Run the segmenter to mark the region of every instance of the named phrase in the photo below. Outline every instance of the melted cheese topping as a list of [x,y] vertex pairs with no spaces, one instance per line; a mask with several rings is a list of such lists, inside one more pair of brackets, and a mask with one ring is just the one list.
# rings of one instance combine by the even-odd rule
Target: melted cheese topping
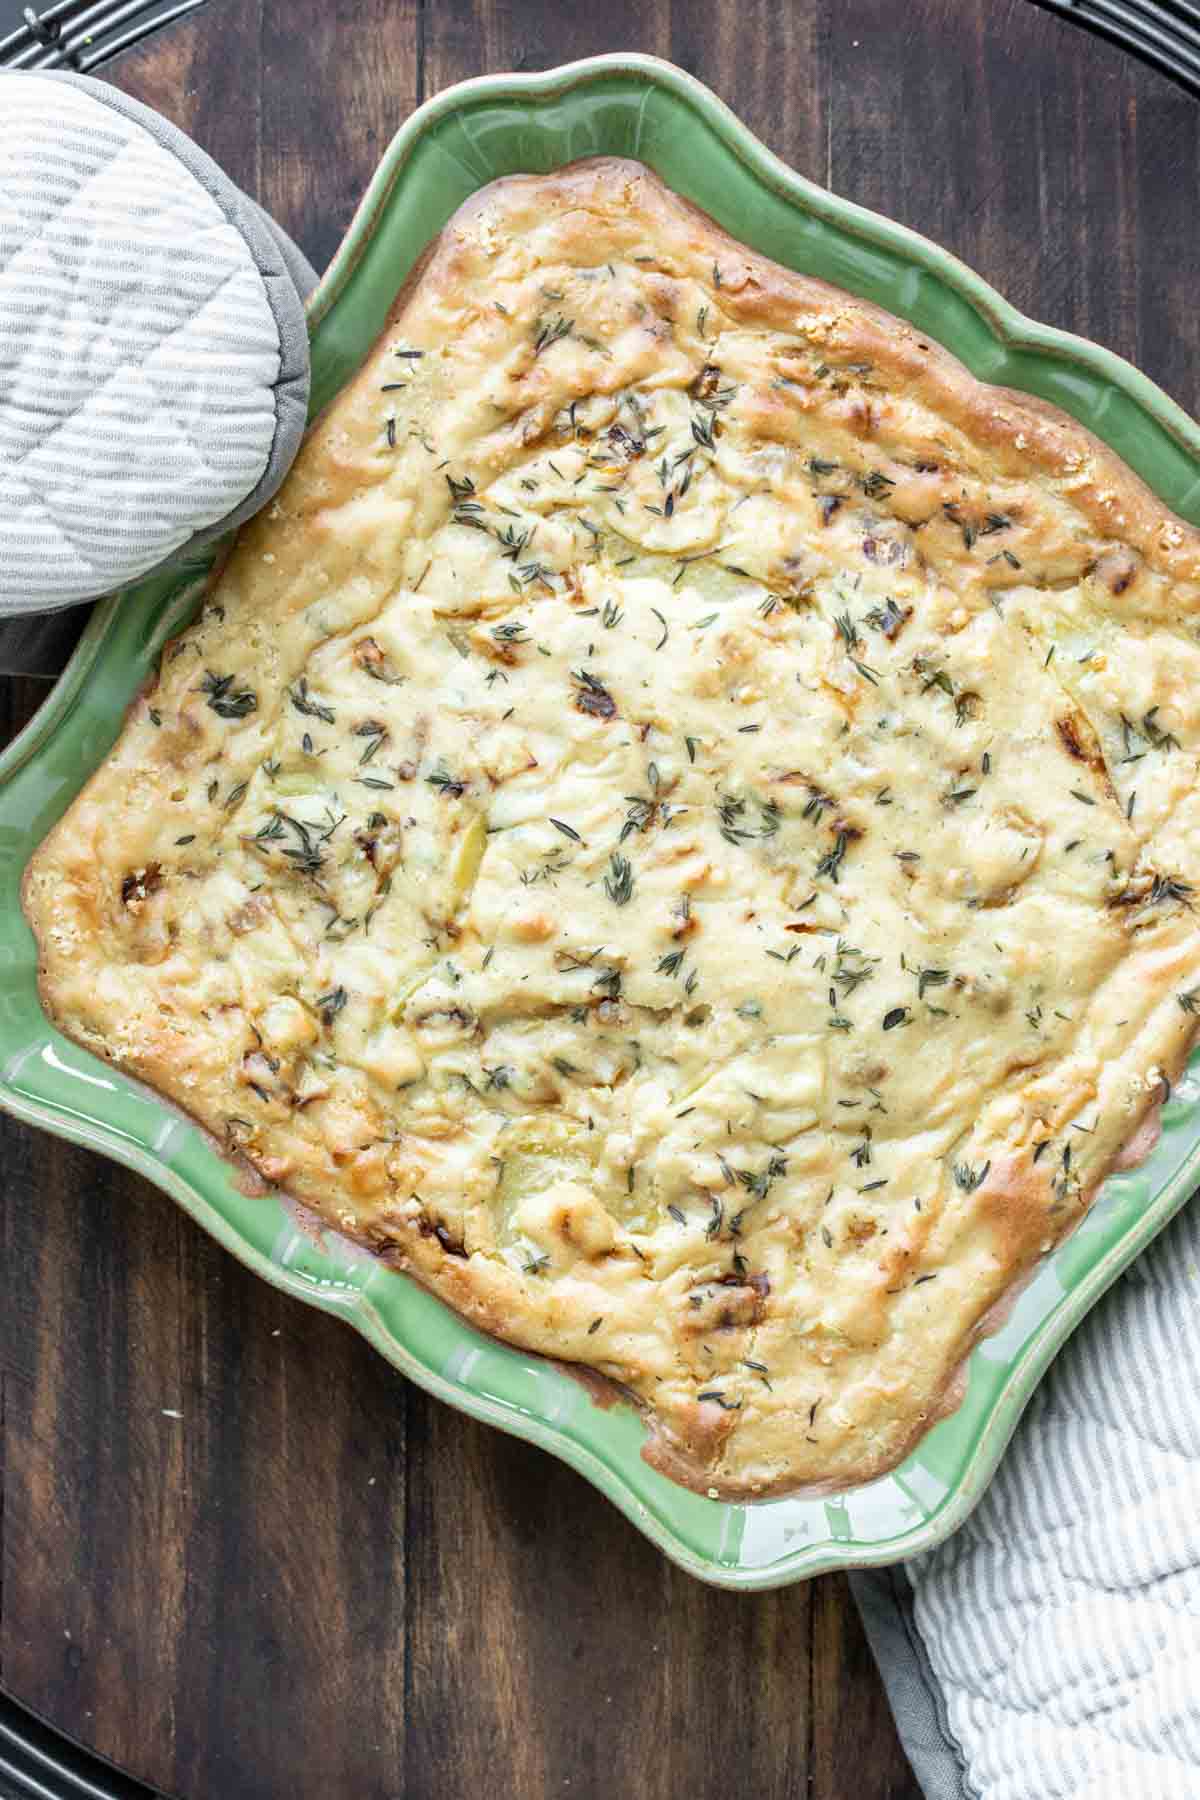
[[110,759],[34,861],[26,901],[43,950],[46,1000],[65,1029],[184,1105],[265,1176],[513,1342],[596,1366],[652,1407],[664,1460],[682,1478],[726,1492],[859,1479],[890,1465],[932,1418],[981,1318],[1078,1215],[1186,1046],[1200,961],[1195,913],[1200,686],[1195,539],[1074,426],[986,389],[899,322],[749,255],[631,164],[598,163],[488,189],[454,221],[361,374],[317,426],[278,500],[243,533],[197,624],[171,646]]

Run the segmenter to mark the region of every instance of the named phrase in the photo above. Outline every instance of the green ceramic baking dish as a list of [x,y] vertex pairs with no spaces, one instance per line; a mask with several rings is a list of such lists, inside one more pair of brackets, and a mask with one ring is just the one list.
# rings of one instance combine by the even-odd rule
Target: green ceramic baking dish
[[[838,1495],[735,1504],[709,1500],[672,1484],[641,1460],[645,1428],[633,1407],[598,1408],[582,1385],[554,1365],[487,1339],[418,1287],[327,1233],[318,1248],[275,1197],[247,1199],[197,1128],[50,1028],[37,1000],[34,942],[18,907],[19,884],[28,856],[111,746],[127,704],[166,641],[194,611],[206,564],[154,580],[99,605],[67,670],[37,717],[0,759],[0,1105],[21,1119],[97,1149],[153,1179],[238,1257],[271,1282],[348,1319],[406,1375],[445,1401],[548,1449],[593,1481],[670,1557],[703,1580],[757,1590],[838,1568],[887,1563],[934,1545],[961,1523],[981,1494],[1044,1367],[1099,1294],[1165,1224],[1200,1177],[1200,1054],[1164,1109],[1162,1140],[1141,1168],[1111,1177],[1084,1223],[1042,1266],[1002,1328],[971,1354],[964,1399],[891,1475]],[[498,175],[547,170],[594,152],[637,156],[741,239],[795,269],[829,279],[904,316],[955,353],[979,376],[1034,393],[1063,407],[1112,445],[1177,512],[1200,524],[1200,429],[1148,380],[1107,351],[1024,318],[966,267],[915,234],[804,181],[771,156],[711,93],[679,70],[650,58],[610,55],[539,75],[486,77],[451,89],[419,108],[395,137],[311,306],[314,409],[324,405],[360,362],[416,256],[469,194]]]

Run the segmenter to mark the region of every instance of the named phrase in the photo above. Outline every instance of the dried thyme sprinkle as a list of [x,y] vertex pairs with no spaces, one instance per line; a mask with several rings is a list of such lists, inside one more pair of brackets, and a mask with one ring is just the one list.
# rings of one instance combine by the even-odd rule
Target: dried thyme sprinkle
[[219,716],[229,719],[241,719],[257,709],[257,698],[255,693],[247,688],[234,691],[235,675],[219,675],[207,670],[200,684],[209,706]]
[[620,833],[619,842],[623,842],[636,831],[644,831],[655,816],[656,802],[645,797],[626,795],[626,799],[629,803],[629,808]]
[[1157,704],[1143,716],[1140,728],[1141,733],[1155,748],[1167,751],[1179,749],[1179,741],[1172,733],[1161,730],[1156,724],[1156,716],[1160,709]]
[[309,692],[307,678],[302,676],[294,689],[289,689],[289,697],[295,710],[305,716],[315,717],[328,724],[334,724],[337,716],[331,707],[315,700]]
[[369,721],[366,726],[359,727],[355,735],[365,737],[369,740],[366,744],[359,758],[359,766],[363,766],[375,756],[387,738],[387,728]]
[[617,852],[613,852],[610,858],[610,871],[604,878],[604,886],[607,896],[615,905],[623,906],[629,903],[634,891],[634,877],[630,861]]
[[979,1170],[975,1170],[967,1163],[954,1164],[953,1173],[956,1184],[966,1193],[970,1194],[980,1187],[990,1170],[990,1158]]
[[600,680],[585,669],[572,672],[572,679],[578,684],[575,699],[576,709],[593,717],[608,719],[614,717],[617,711],[616,704],[610,692]]
[[843,939],[839,939],[831,978],[847,995],[855,991],[859,985],[873,977],[877,958],[867,957],[863,952]]
[[573,322],[560,314],[548,322],[539,321],[534,350],[535,356],[540,356],[544,350],[571,333]]
[[514,526],[510,525],[495,533],[497,541],[500,545],[502,560],[508,560],[516,563],[533,537],[534,527],[530,527],[519,533]]
[[745,828],[741,822],[745,813],[746,804],[743,799],[728,795],[720,795],[718,803],[721,836],[729,843],[737,845],[751,838],[755,835],[751,830]]
[[1149,896],[1149,904],[1161,904],[1168,901],[1177,901],[1192,911],[1190,896],[1195,892],[1191,884],[1175,879],[1155,874]]
[[838,832],[834,848],[818,861],[815,873],[818,877],[828,875],[836,885],[839,880],[839,871],[845,856],[849,836],[844,832]]
[[445,798],[459,798],[465,793],[467,784],[464,780],[455,777],[445,768],[444,764],[440,763],[426,778],[426,784],[438,790]]
[[837,632],[841,637],[847,651],[852,652],[860,641],[857,629],[848,611],[836,616],[834,621]]
[[864,617],[866,623],[890,639],[903,627],[909,616],[908,611],[901,609],[890,596],[882,607],[877,606],[869,610]]
[[346,989],[340,985],[319,998],[316,1003],[323,1022],[326,1026],[330,1026],[346,1005],[348,997]]
[[954,698],[955,691],[952,682],[944,670],[939,670],[926,674],[928,665],[923,658],[917,658],[913,665],[915,671],[925,676],[922,688],[922,693],[928,692],[930,688],[936,687],[945,693],[949,698]]

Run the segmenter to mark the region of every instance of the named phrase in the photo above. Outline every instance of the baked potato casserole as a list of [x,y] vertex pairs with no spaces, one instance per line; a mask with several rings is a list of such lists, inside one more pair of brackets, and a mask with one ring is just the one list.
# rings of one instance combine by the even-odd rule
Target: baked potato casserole
[[489,186],[461,208],[409,280],[369,361],[316,425],[279,497],[239,535],[194,624],[170,645],[108,759],[34,857],[24,888],[48,1012],[67,1034],[187,1109],[239,1162],[505,1340],[607,1375],[646,1406],[659,1465],[701,1491],[744,1497],[866,1480],[894,1464],[947,1404],[972,1341],[1147,1133],[1189,1046],[1199,997],[1200,538],[1065,414],[984,384],[904,321],[747,251],[634,162],[597,159]]

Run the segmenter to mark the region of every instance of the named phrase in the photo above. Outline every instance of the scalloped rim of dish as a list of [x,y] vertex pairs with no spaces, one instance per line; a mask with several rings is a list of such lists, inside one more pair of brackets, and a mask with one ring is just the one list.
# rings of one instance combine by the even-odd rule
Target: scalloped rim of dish
[[[492,1398],[431,1367],[397,1339],[368,1294],[344,1281],[320,1285],[259,1250],[196,1183],[95,1116],[70,1115],[15,1089],[15,1070],[32,1045],[0,1066],[0,1110],[126,1165],[161,1187],[229,1251],[266,1280],[314,1305],[344,1317],[384,1356],[417,1384],[460,1410],[539,1445],[583,1474],[674,1562],[708,1583],[748,1591],[775,1587],[837,1569],[881,1566],[934,1547],[957,1529],[980,1498],[1028,1401],[1051,1358],[1105,1289],[1166,1224],[1200,1178],[1200,1051],[1189,1064],[1188,1091],[1164,1108],[1164,1141],[1186,1128],[1190,1144],[1132,1223],[1061,1292],[1023,1336],[977,1427],[965,1461],[920,1523],[877,1541],[835,1536],[789,1551],[769,1563],[733,1562],[696,1551],[673,1525],[650,1509],[636,1491],[644,1472],[623,1465],[628,1455],[568,1436],[556,1419],[536,1416],[517,1402]],[[669,63],[650,56],[615,54],[585,59],[543,73],[490,75],[457,84],[418,107],[394,137],[356,210],[343,242],[308,304],[310,331],[315,333],[337,308],[420,139],[467,105],[488,100],[555,101],[596,80],[618,75],[681,98],[757,180],[786,202],[843,233],[892,251],[958,292],[1002,347],[1033,351],[1083,369],[1106,388],[1119,390],[1175,444],[1193,479],[1168,501],[1181,513],[1200,511],[1200,428],[1152,381],[1115,354],[1085,339],[1029,319],[963,263],[910,229],[832,194],[789,169],[704,85]],[[49,745],[72,714],[90,676],[101,666],[123,594],[99,602],[64,673],[34,718],[0,755],[0,792]],[[155,640],[178,628],[195,603],[205,558],[133,590],[157,606]],[[757,1512],[786,1502],[699,1501],[719,1513]],[[1079,1237],[1078,1231],[1039,1266],[1047,1271]],[[94,1063],[111,1083],[122,1084],[107,1065]],[[498,1346],[528,1366],[538,1361]],[[848,1490],[849,1500],[876,1485]],[[23,846],[22,862],[40,839]],[[1085,1224],[1103,1207],[1103,1193]],[[892,1475],[908,1472],[911,1456]]]

